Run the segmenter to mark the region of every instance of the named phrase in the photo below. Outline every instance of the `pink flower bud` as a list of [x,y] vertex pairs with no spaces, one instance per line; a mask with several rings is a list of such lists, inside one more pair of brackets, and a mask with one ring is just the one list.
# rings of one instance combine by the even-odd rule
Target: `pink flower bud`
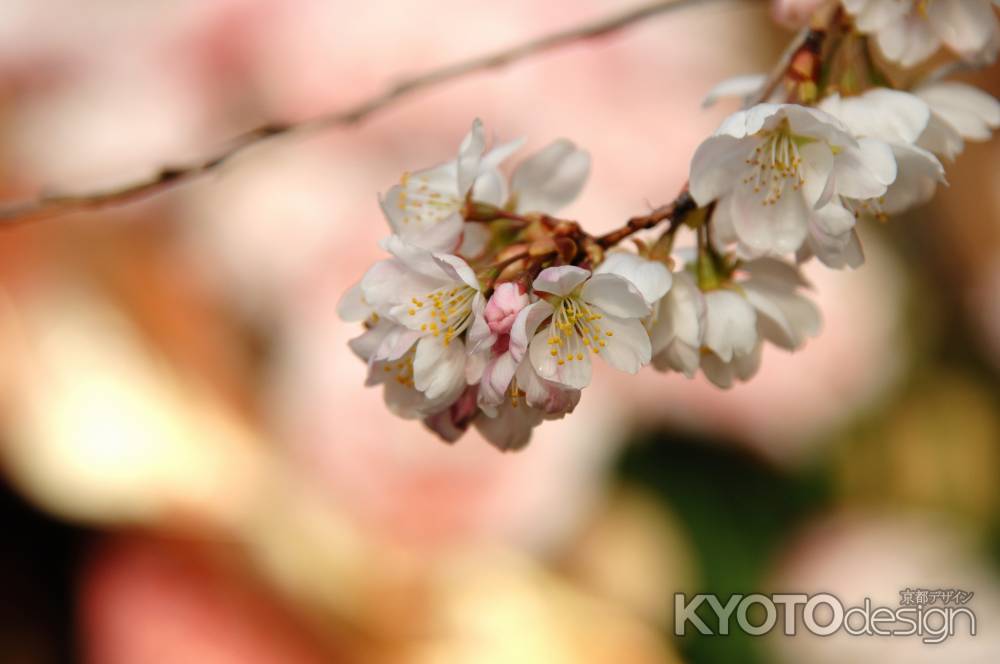
[[497,286],[487,304],[484,312],[484,316],[491,331],[499,336],[509,334],[515,319],[520,310],[529,304],[529,298],[516,283],[506,282]]

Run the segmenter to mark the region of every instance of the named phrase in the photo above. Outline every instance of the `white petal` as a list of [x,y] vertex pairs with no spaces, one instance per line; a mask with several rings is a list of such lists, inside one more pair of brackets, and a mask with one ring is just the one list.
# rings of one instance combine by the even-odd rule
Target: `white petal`
[[421,226],[409,226],[399,236],[417,246],[433,252],[448,253],[456,251],[461,241],[461,237],[465,222],[459,213],[455,212],[432,224]]
[[837,193],[848,198],[863,199],[875,198],[885,193],[887,186],[885,180],[892,176],[891,182],[896,178],[896,167],[892,148],[884,142],[870,139],[862,139],[857,147],[846,147],[836,156],[833,176]]
[[701,359],[701,367],[706,377],[717,386],[724,389],[731,388],[735,380],[746,381],[753,377],[759,368],[762,350],[762,344],[758,341],[750,351],[742,355],[734,357],[728,362],[723,361],[717,355],[711,353],[703,355]]
[[801,193],[794,191],[789,187],[775,204],[765,206],[760,199],[743,189],[736,193],[731,211],[734,229],[743,244],[759,254],[783,254],[796,252],[806,238],[809,210]]
[[545,300],[539,300],[521,309],[514,321],[510,332],[509,351],[518,362],[523,358],[528,348],[530,340],[534,335],[539,325],[552,314],[553,307]]
[[630,281],[616,274],[594,274],[583,286],[580,296],[583,301],[612,315],[627,318],[639,318],[650,314],[650,306],[646,301],[639,289]]
[[478,118],[473,121],[472,127],[461,143],[457,160],[457,188],[459,196],[464,197],[470,190],[479,174],[481,161],[485,147],[485,139],[482,121]]
[[757,134],[769,124],[776,124],[780,119],[784,106],[780,104],[763,103],[746,110],[737,111],[725,119],[716,131],[714,136],[730,136],[734,138],[743,138]]
[[706,310],[704,345],[725,362],[729,362],[734,355],[749,353],[757,342],[756,321],[756,314],[754,309],[746,299],[738,294],[727,290],[717,290],[705,294]]
[[379,345],[371,359],[373,361],[383,361],[392,362],[398,360],[410,350],[420,337],[420,333],[390,322],[391,328]]
[[788,119],[792,133],[798,136],[811,137],[839,147],[850,145],[854,145],[855,141],[844,124],[836,117],[818,108],[802,106],[794,104],[785,104],[783,108],[782,114]]
[[[685,345],[699,349],[702,343],[702,334],[705,312],[704,296],[688,272],[679,272],[675,277],[673,287],[660,303],[657,317],[650,333],[652,352],[655,357],[677,339]],[[694,367],[698,366],[695,360]]]
[[394,415],[403,419],[416,419],[425,417],[447,405],[443,400],[429,401],[423,394],[412,387],[398,383],[394,379],[384,382],[384,400],[388,410]]
[[762,356],[763,343],[759,341],[750,352],[734,359],[733,363],[736,376],[741,381],[748,381],[756,374],[759,369]]
[[506,393],[515,374],[519,363],[510,353],[504,353],[487,363],[481,379],[479,397],[482,403],[493,405],[499,405],[508,398]]
[[598,355],[616,369],[632,374],[637,373],[640,368],[649,362],[651,355],[651,346],[648,334],[643,324],[635,318],[620,318],[606,314],[601,321],[601,329],[602,339],[606,344],[600,348]]
[[349,340],[348,345],[351,350],[361,359],[367,362],[372,359],[379,348],[390,331],[397,326],[393,323],[382,318],[377,325],[367,329],[359,336]]
[[591,275],[590,271],[576,266],[558,266],[544,269],[533,282],[532,289],[536,291],[562,296],[568,295]]
[[786,261],[772,258],[763,258],[742,264],[740,269],[748,274],[750,279],[758,283],[766,283],[772,289],[793,292],[798,288],[809,289],[813,286],[807,281],[798,267]]
[[820,207],[826,204],[834,194],[832,183],[832,176],[835,159],[833,152],[827,143],[820,141],[815,141],[804,146],[799,150],[802,161],[800,166],[802,178],[804,182],[802,190],[807,207]]
[[874,139],[862,138],[859,142],[860,159],[876,181],[887,186],[894,182],[898,174],[898,167],[890,145]]
[[744,98],[755,94],[762,88],[768,76],[760,73],[729,78],[719,83],[710,90],[702,101],[702,108],[708,108],[714,105],[720,98],[731,97],[737,97]]
[[509,196],[507,182],[504,176],[501,172],[494,170],[487,170],[479,174],[475,180],[472,190],[472,199],[477,202],[490,204],[499,207],[505,204]]
[[486,153],[482,160],[481,167],[486,170],[495,170],[508,158],[521,148],[525,142],[525,138],[518,138],[493,148]]
[[947,46],[959,54],[972,56],[985,47],[997,30],[997,19],[989,3],[982,0],[936,0],[928,4],[927,17],[934,31]]
[[700,366],[704,374],[713,384],[723,389],[728,389],[732,387],[734,376],[734,369],[730,361],[724,361],[712,352],[701,356]]
[[484,314],[486,302],[482,294],[477,294],[473,301],[472,308],[473,321],[469,328],[466,337],[466,344],[469,353],[475,353],[481,350],[490,348],[496,342],[496,336],[490,328],[485,318]]
[[373,312],[373,307],[365,300],[361,282],[358,282],[351,286],[342,296],[337,305],[337,312],[342,321],[357,322],[362,321],[370,317]]
[[481,287],[475,273],[465,260],[457,256],[449,254],[434,254],[434,258],[448,282],[460,282],[478,291]]
[[898,165],[899,173],[896,180],[889,188],[882,201],[882,209],[889,214],[898,213],[927,201],[932,197],[938,184],[945,183],[944,169],[940,162],[932,153],[915,146],[894,145],[892,149]]
[[396,259],[389,259],[377,262],[365,274],[360,282],[365,300],[378,310],[387,309],[410,293],[427,292],[434,290],[442,283],[440,279],[435,279],[409,270],[403,262]]
[[678,339],[674,339],[661,350],[652,360],[653,367],[660,371],[674,370],[682,373],[689,378],[693,378],[699,366],[701,355],[700,345],[690,345]]
[[553,214],[572,202],[579,194],[589,175],[591,161],[588,153],[577,149],[573,143],[565,139],[558,139],[519,165],[512,176],[511,187],[516,198],[516,211],[521,212],[541,212]]
[[811,223],[809,237],[807,243],[797,257],[800,262],[807,260],[810,255],[815,255],[824,265],[833,269],[842,269],[846,267],[859,268],[864,262],[864,256],[863,249],[856,231],[852,231],[846,235],[836,236],[828,235],[815,225]]
[[465,380],[468,385],[475,385],[481,382],[484,373],[491,358],[491,349],[488,347],[477,352],[467,352],[465,367]]
[[425,336],[417,343],[413,366],[413,378],[415,387],[430,400],[437,400],[451,395],[458,396],[466,385],[465,372],[466,353],[463,342],[457,339],[445,344],[442,337]]
[[843,0],[843,5],[848,12],[855,16],[855,22],[857,29],[865,33],[877,31],[887,25],[900,20],[912,7],[912,3],[896,0]]
[[919,139],[917,145],[949,160],[953,160],[964,150],[964,140],[955,127],[944,120],[940,115],[933,113],[926,129]]
[[487,223],[471,222],[467,222],[463,224],[461,236],[461,241],[456,253],[474,260],[481,257],[487,248],[491,238],[491,234]]
[[[450,271],[446,272],[444,267],[435,252],[407,241],[398,235],[392,235],[381,242],[382,247],[396,258],[401,266],[413,276],[426,277],[442,284],[454,280],[454,274]],[[366,298],[371,299],[366,288]]]
[[580,399],[580,391],[561,387],[553,383],[546,381],[539,376],[529,362],[523,362],[516,372],[517,386],[525,392],[525,399],[529,406],[540,409],[548,419],[560,417],[574,409]]
[[883,88],[876,88],[859,96],[841,99],[837,95],[822,101],[820,107],[839,118],[856,136],[876,138],[884,141],[910,143],[915,142],[927,125],[930,117],[930,110],[926,102],[911,93]]
[[738,242],[738,237],[733,226],[732,211],[734,196],[726,196],[717,203],[713,217],[711,240],[715,248],[721,253],[726,253],[729,245]]
[[475,419],[475,426],[487,441],[502,451],[514,451],[524,448],[528,443],[534,428],[542,422],[543,416],[540,411],[523,404],[513,407],[508,400],[494,418],[481,416]]
[[912,67],[922,62],[932,55],[939,47],[941,43],[936,33],[932,30],[928,21],[922,17],[909,13],[897,21],[891,22],[880,29],[877,34],[877,42],[880,49],[887,58],[906,67]]
[[771,289],[765,284],[755,283],[751,280],[742,285],[748,299],[758,312],[758,327],[762,336],[780,347],[790,350],[798,349],[807,338],[817,336],[820,328],[820,314],[815,305],[806,298],[793,292]]
[[692,160],[690,169],[689,188],[692,198],[702,207],[733,190],[741,180],[746,167],[745,160],[753,148],[753,144],[727,135],[718,135],[706,139],[697,149]]
[[853,213],[837,202],[832,202],[818,210],[813,210],[810,215],[810,222],[815,224],[826,234],[832,236],[840,236],[850,232],[855,227],[856,219]]
[[946,81],[923,86],[916,90],[916,94],[929,104],[934,113],[964,138],[978,141],[990,139],[992,130],[1000,126],[1000,102],[991,95],[970,85],[958,82]]
[[[592,371],[591,360],[586,347],[578,341],[578,337],[572,336],[568,338],[577,342],[572,349],[559,349],[565,351],[559,358],[550,354],[552,347],[548,342],[549,338],[558,336],[555,331],[550,328],[546,328],[536,334],[529,346],[529,358],[532,366],[541,378],[569,388],[582,389],[590,383]],[[571,362],[562,358],[571,354],[574,358]]]
[[665,265],[657,261],[653,261],[625,251],[613,251],[606,254],[604,261],[595,269],[594,274],[613,274],[623,277],[634,285],[639,291],[647,303],[651,306],[668,292],[672,283],[672,275]]
[[516,139],[505,144],[495,147],[485,154],[478,166],[472,190],[472,198],[478,202],[491,204],[499,207],[505,205],[509,195],[506,176],[498,170],[502,162],[519,149],[524,143],[524,139]]

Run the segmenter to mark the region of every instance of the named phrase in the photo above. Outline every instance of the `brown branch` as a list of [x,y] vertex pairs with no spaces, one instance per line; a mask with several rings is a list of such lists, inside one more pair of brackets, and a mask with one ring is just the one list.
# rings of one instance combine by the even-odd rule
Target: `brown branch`
[[43,219],[62,214],[119,205],[152,195],[215,171],[245,149],[262,141],[279,136],[302,135],[340,126],[354,125],[403,98],[425,89],[477,72],[498,68],[559,47],[611,34],[655,16],[696,4],[700,0],[658,0],[530,40],[510,48],[448,65],[402,80],[376,95],[353,106],[297,123],[273,123],[262,126],[236,137],[223,149],[209,158],[180,166],[164,168],[151,177],[108,190],[70,195],[49,195],[33,201],[0,208],[0,224],[9,225]]
[[606,249],[616,245],[634,233],[654,227],[664,221],[670,220],[672,228],[677,228],[683,221],[686,214],[698,207],[688,192],[687,185],[681,192],[673,201],[657,208],[648,214],[631,218],[624,226],[601,236],[596,239],[597,244]]

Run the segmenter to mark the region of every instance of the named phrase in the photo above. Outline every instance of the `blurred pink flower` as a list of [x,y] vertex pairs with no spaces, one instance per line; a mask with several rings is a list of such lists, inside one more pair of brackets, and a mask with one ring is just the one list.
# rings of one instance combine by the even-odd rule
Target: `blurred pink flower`
[[194,548],[153,540],[120,538],[101,545],[83,572],[79,610],[83,652],[80,660],[92,664],[265,664],[317,664],[337,661],[270,599],[237,574],[220,573],[220,562]]
[[969,605],[981,625],[974,638],[963,632],[966,624],[956,620],[957,634],[937,646],[922,643],[920,637],[875,638],[851,636],[841,632],[823,637],[802,633],[788,638],[775,629],[768,638],[779,662],[823,664],[929,664],[942,661],[985,664],[994,661],[1000,645],[997,633],[981,627],[1000,619],[1000,583],[987,562],[976,555],[974,540],[951,522],[929,516],[889,513],[879,516],[843,513],[811,526],[794,541],[774,571],[770,584],[775,592],[832,593],[848,608],[864,605],[865,598],[871,598],[872,607],[899,607],[901,590],[910,588],[966,590],[976,593]]

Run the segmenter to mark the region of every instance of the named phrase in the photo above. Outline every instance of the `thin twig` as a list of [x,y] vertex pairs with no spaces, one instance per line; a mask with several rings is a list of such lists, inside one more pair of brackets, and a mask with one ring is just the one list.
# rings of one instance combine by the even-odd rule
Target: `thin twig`
[[419,91],[477,72],[498,68],[549,50],[613,33],[652,17],[708,0],[659,0],[530,40],[513,47],[445,66],[402,80],[376,95],[353,106],[297,123],[273,123],[261,126],[234,138],[227,146],[211,157],[185,165],[163,168],[153,176],[114,189],[70,195],[49,195],[30,202],[0,208],[0,224],[9,225],[42,219],[62,214],[119,205],[145,197],[213,172],[248,147],[277,136],[302,135],[340,126],[354,125],[401,99]]
[[637,232],[654,227],[664,221],[669,220],[673,229],[677,229],[687,213],[698,208],[685,186],[681,193],[672,201],[657,208],[648,214],[631,218],[624,226],[601,236],[596,239],[598,245],[606,249],[618,244],[623,240]]

